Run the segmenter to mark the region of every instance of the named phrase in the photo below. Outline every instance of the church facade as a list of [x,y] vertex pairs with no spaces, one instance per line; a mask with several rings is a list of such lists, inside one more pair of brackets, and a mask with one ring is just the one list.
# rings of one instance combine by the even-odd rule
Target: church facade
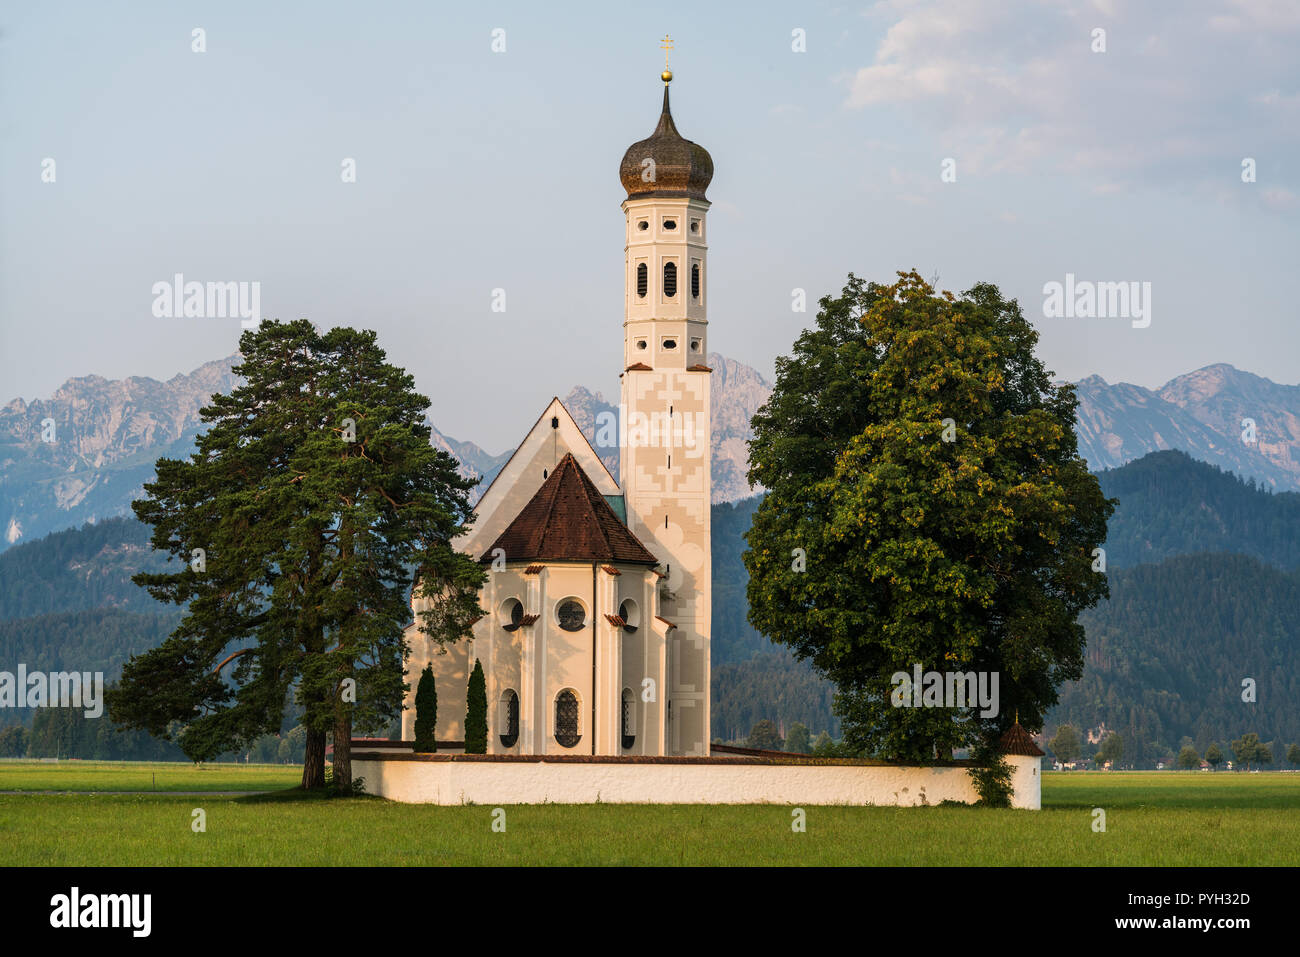
[[662,112],[653,134],[628,148],[618,171],[625,192],[625,288],[619,428],[620,474],[616,482],[560,400],[552,399],[476,506],[473,528],[455,544],[481,561],[489,574],[478,601],[484,612],[469,637],[440,650],[413,624],[408,627],[407,695],[402,738],[414,739],[414,688],[425,663],[433,665],[438,690],[437,740],[463,741],[468,677],[477,659],[485,671],[488,702],[488,754],[698,756],[709,755],[711,586],[710,477],[710,376],[707,335],[707,188],[714,172],[709,152],[679,135],[669,108],[669,73],[665,70]]

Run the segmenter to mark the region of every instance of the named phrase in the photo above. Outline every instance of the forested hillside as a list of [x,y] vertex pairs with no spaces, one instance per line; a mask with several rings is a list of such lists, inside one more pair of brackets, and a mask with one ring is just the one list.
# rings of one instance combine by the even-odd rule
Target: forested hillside
[[[1112,598],[1082,616],[1089,638],[1084,679],[1062,689],[1062,703],[1049,715],[1048,732],[1066,720],[1083,730],[1112,729],[1125,738],[1127,757],[1151,763],[1189,736],[1201,752],[1209,741],[1223,743],[1253,730],[1265,740],[1300,740],[1300,584],[1300,494],[1272,493],[1177,452],[1160,452],[1098,476],[1107,495],[1120,499],[1106,545]],[[15,547],[0,556],[0,668],[103,670],[111,681],[127,657],[157,643],[173,628],[178,615],[129,581],[134,571],[162,564],[147,546],[147,530],[132,519],[114,519]],[[759,719],[838,732],[830,707],[834,687],[754,630],[747,621],[744,537],[760,498],[713,506],[713,737],[741,740]],[[112,755],[117,747],[96,728],[76,740]],[[73,739],[59,719],[45,718],[44,739]],[[1241,680],[1257,681],[1257,702],[1241,702]],[[0,725],[30,719],[26,713],[0,709]],[[261,754],[278,754],[275,741],[258,745]]]
[[[1300,607],[1295,576],[1283,572],[1300,568],[1300,493],[1276,493],[1176,451],[1157,452],[1098,476],[1105,495],[1119,500],[1105,543],[1112,598],[1081,617],[1088,634],[1088,660],[1083,681],[1062,688],[1062,703],[1049,716],[1048,731],[1067,721],[1086,731],[1104,725],[1125,737],[1129,757],[1153,764],[1184,737],[1194,738],[1201,753],[1209,739],[1223,743],[1253,730],[1264,740],[1300,740],[1294,675],[1300,674]],[[834,688],[751,628],[746,621],[744,537],[760,497],[714,508],[714,736],[729,740],[745,735],[749,718],[804,723],[815,730],[835,729],[829,707]],[[1240,702],[1241,678],[1256,677],[1260,697],[1253,710]],[[797,711],[787,688],[808,688]]]
[[[183,613],[177,607],[159,602],[130,580],[137,571],[163,569],[166,560],[148,545],[149,530],[133,518],[117,518],[51,534],[0,553],[0,670],[13,672],[22,663],[31,672],[102,672],[107,685],[116,680],[128,658],[157,645],[175,628]],[[2,708],[0,718],[0,757],[22,755],[117,759],[184,759],[178,747],[137,732],[120,732],[106,716],[86,720],[81,709]],[[257,742],[253,751],[270,760],[277,760],[289,729],[283,738]],[[301,758],[301,741],[291,742],[286,759]]]
[[1195,552],[1225,552],[1251,555],[1268,564],[1287,569],[1300,569],[1300,492],[1276,493],[1176,451],[1161,451],[1098,475],[1104,493],[1120,502],[1110,521],[1106,546],[1108,565],[1126,567]]
[[[1197,554],[1111,572],[1111,599],[1082,616],[1089,637],[1084,678],[1063,688],[1060,705],[1050,715],[1049,730],[1064,722],[1081,729],[1105,728],[1119,733],[1125,742],[1125,758],[1155,762],[1189,736],[1201,755],[1210,742],[1224,743],[1247,732],[1257,732],[1263,741],[1300,742],[1300,573],[1282,571],[1245,555]],[[1255,681],[1255,702],[1243,702],[1243,679]]]
[[165,566],[165,557],[153,551],[149,544],[149,529],[133,518],[116,518],[54,533],[34,541],[19,545],[0,555],[0,620],[107,607],[136,612],[155,612],[167,609],[131,581],[131,576],[140,571],[162,571]]

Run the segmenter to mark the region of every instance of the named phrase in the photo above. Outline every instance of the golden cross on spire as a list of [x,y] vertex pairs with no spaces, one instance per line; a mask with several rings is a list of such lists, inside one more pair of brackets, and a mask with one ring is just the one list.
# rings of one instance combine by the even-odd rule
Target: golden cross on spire
[[673,48],[673,44],[669,35],[667,33],[660,44],[665,54],[665,67],[661,77],[666,84],[672,80],[672,74],[669,68],[669,53]]

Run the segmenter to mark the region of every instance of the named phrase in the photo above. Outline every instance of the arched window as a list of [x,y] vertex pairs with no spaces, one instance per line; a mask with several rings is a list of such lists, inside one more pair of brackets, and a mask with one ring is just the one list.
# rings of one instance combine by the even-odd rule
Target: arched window
[[508,689],[501,695],[499,722],[501,744],[507,748],[514,747],[518,740],[519,732],[519,699],[517,694],[513,689]]
[[572,748],[580,742],[579,722],[579,702],[577,696],[573,691],[566,689],[558,694],[555,701],[555,738],[560,745],[566,748]]
[[636,277],[637,296],[643,298],[647,295],[648,287],[648,267],[644,262],[637,265]]
[[516,598],[509,598],[501,605],[501,616],[503,629],[508,632],[512,632],[518,629],[522,624],[524,612],[522,603]]
[[631,749],[635,743],[635,698],[631,689],[625,688],[622,693],[621,708],[621,743],[623,749]]
[[691,291],[692,297],[698,300],[700,297],[700,267],[698,263],[692,264],[691,281]]
[[665,298],[671,298],[675,297],[677,289],[677,268],[675,263],[671,262],[666,262],[663,268],[663,289]]
[[624,600],[620,605],[619,616],[623,619],[625,632],[630,633],[635,633],[639,627],[640,621],[639,610],[637,604],[634,600],[629,598]]

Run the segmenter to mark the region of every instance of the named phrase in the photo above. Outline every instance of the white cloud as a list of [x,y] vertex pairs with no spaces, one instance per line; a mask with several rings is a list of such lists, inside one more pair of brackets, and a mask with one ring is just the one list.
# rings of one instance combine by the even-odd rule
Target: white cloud
[[[847,78],[847,106],[858,111],[898,106],[927,123],[969,173],[1072,173],[1093,177],[1102,191],[1118,190],[1136,180],[1206,184],[1227,173],[1241,156],[1280,157],[1294,155],[1300,143],[1300,127],[1293,120],[1300,92],[1300,60],[1293,53],[1300,36],[1300,4],[1291,0],[1194,0],[1173,5],[1073,0],[1061,3],[1019,0],[881,0],[867,14],[886,28],[872,61]],[[1107,53],[1091,51],[1093,29],[1105,28]]]

